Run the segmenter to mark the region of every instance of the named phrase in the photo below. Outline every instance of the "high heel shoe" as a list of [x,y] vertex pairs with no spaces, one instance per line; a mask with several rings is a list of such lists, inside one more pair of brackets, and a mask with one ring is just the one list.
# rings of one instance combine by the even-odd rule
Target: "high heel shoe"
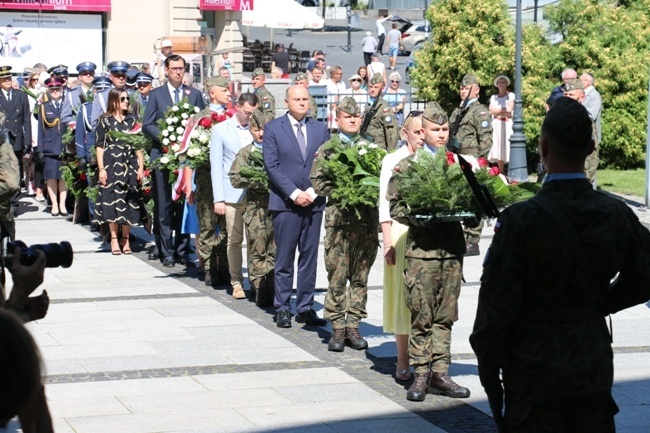
[[122,253],[126,255],[130,255],[132,254],[132,250],[130,248],[129,240],[128,236],[125,238],[123,237],[120,242],[120,244],[122,248]]
[[404,381],[408,381],[411,377],[411,373],[409,369],[404,369],[406,370],[396,370],[395,376],[397,380]]
[[114,240],[118,241],[118,248],[116,249],[112,249],[111,251],[112,255],[121,255],[122,253],[119,247],[119,241],[117,237],[111,237],[111,243],[112,245],[112,240]]

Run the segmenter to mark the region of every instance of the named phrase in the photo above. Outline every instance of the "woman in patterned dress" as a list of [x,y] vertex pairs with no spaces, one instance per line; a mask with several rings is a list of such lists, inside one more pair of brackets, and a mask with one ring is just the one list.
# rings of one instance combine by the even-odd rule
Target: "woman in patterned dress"
[[[110,136],[109,131],[129,131],[135,126],[135,118],[129,114],[129,98],[126,90],[112,89],[109,93],[106,113],[101,117],[96,129],[96,149],[98,165],[100,189],[99,199],[95,207],[95,218],[98,223],[108,223],[111,237],[111,250],[113,255],[131,254],[129,239],[130,227],[140,224],[140,201],[139,182],[144,176],[144,156],[142,150],[135,150],[127,143],[121,140]],[[117,236],[120,224],[122,237],[120,241]]]

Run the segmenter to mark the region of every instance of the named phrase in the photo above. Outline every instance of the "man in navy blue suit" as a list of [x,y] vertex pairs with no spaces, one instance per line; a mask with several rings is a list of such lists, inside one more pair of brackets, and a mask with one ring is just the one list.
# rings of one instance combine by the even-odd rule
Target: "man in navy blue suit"
[[[154,231],[156,247],[149,255],[150,260],[162,259],[164,267],[174,267],[177,260],[183,263],[192,252],[189,235],[184,235],[180,233],[182,219],[183,207],[181,203],[174,203],[171,197],[172,186],[169,181],[169,170],[155,169],[153,173],[154,213]],[[153,139],[150,160],[153,162],[162,156],[161,143],[159,139],[160,131],[157,125],[158,120],[162,118],[168,108],[184,99],[190,104],[198,107],[202,110],[205,106],[200,92],[196,89],[182,84],[186,63],[184,58],[178,55],[171,55],[165,59],[164,65],[168,80],[165,84],[151,91],[145,110],[143,122],[143,132]],[[172,233],[175,229],[175,240],[172,244]]]
[[275,240],[277,246],[275,268],[275,295],[276,321],[278,328],[291,328],[290,298],[293,286],[295,250],[297,246],[300,253],[298,262],[297,283],[296,322],[311,325],[324,326],[326,321],[318,317],[312,308],[315,288],[318,249],[322,216],[325,205],[325,198],[316,195],[311,185],[310,172],[317,149],[331,137],[324,124],[306,116],[309,109],[309,94],[306,88],[294,85],[287,89],[286,98],[288,109],[287,114],[268,123],[265,127],[263,141],[265,166],[271,182],[269,209],[273,214],[273,224]]

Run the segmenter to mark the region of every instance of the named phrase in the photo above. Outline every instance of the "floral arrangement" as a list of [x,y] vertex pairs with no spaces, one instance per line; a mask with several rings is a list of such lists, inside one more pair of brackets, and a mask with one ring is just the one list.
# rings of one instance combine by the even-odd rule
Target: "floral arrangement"
[[[379,197],[379,176],[381,168],[381,162],[387,152],[380,148],[376,144],[363,142],[357,145],[346,147],[338,136],[334,135],[331,140],[332,152],[329,158],[319,159],[319,167],[325,176],[332,180],[334,187],[331,197],[337,201],[339,206],[344,209],[360,206],[377,206]],[[360,217],[360,212],[356,211],[357,217]]]
[[68,189],[73,196],[76,197],[85,192],[88,186],[87,179],[87,173],[79,167],[79,165],[76,160],[71,160],[62,164],[60,168],[61,175]]
[[222,114],[218,114],[209,110],[204,110],[192,116],[186,126],[186,128],[181,140],[181,146],[177,154],[180,162],[194,168],[203,164],[209,160],[209,151],[212,129],[213,126],[230,118],[235,113],[231,109]]
[[146,231],[150,234],[152,234],[153,225],[154,205],[152,173],[152,164],[147,153],[144,153],[144,176],[140,182],[140,186],[146,219],[145,226]]
[[135,151],[141,150],[147,154],[151,149],[152,142],[151,138],[144,134],[142,130],[142,124],[137,122],[131,130],[127,131],[122,131],[112,130],[107,133],[110,137],[128,143]]
[[247,164],[240,166],[240,175],[248,180],[251,187],[263,188],[268,190],[270,187],[270,183],[268,175],[265,168],[262,151],[253,145],[249,154]]
[[[417,152],[417,158],[409,159],[409,164],[406,170],[397,173],[399,178],[398,191],[402,201],[409,207],[412,215],[422,215],[442,217],[450,217],[454,215],[467,216],[460,214],[471,213],[480,216],[483,212],[476,200],[454,153],[446,152],[441,149],[435,156],[423,150]],[[510,185],[505,176],[501,175],[496,167],[490,168],[486,160],[465,157],[471,165],[476,178],[479,184],[486,185],[494,200],[495,205],[499,208],[503,208],[513,203],[527,199],[534,195],[534,189],[528,184]]]
[[65,133],[62,136],[62,142],[64,150],[64,157],[67,158],[71,155],[76,155],[75,133],[76,129],[76,121],[72,121],[68,123]]
[[170,182],[174,183],[178,174],[181,161],[179,160],[178,155],[181,149],[183,135],[185,134],[186,128],[192,117],[200,111],[199,108],[186,102],[184,97],[180,102],[168,108],[163,116],[158,122],[158,126],[160,130],[159,140],[162,144],[161,151],[163,155],[156,164],[156,168],[166,169],[170,171]]

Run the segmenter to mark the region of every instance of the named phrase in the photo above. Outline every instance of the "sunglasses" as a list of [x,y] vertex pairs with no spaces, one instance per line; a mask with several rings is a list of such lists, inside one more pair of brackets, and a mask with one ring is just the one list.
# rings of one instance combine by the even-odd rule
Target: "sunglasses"
[[355,82],[359,82],[363,81],[360,79],[356,79],[356,78],[349,81]]
[[391,83],[400,83],[400,81],[398,80],[391,80]]
[[35,82],[33,81],[38,81],[38,78],[32,78],[28,81]]
[[126,102],[128,101],[128,97],[126,97],[122,96],[121,98],[120,96],[120,101],[122,102]]
[[78,75],[85,76],[94,76],[94,73],[89,71],[84,71],[86,72],[82,72]]
[[423,113],[423,111],[415,110],[411,110],[413,111],[410,111],[405,120],[405,121],[412,117],[418,117],[422,115]]

